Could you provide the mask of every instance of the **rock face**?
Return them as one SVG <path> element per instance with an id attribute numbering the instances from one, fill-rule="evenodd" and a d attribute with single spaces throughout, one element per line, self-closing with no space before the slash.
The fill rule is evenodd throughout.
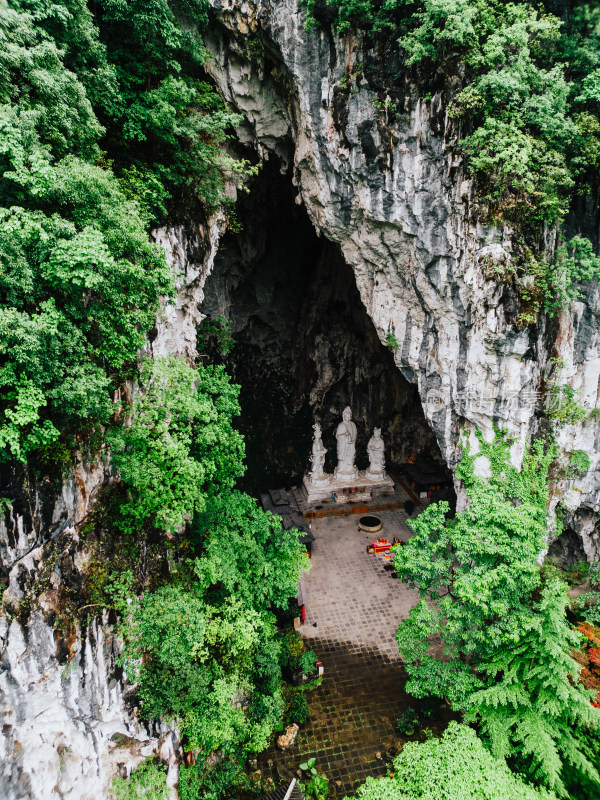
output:
<path id="1" fill-rule="evenodd" d="M 3 800 L 48 800 L 52 798 L 106 800 L 114 775 L 126 775 L 145 758 L 156 753 L 169 767 L 168 780 L 173 787 L 177 779 L 178 740 L 175 732 L 165 725 L 152 729 L 136 720 L 137 711 L 129 695 L 131 690 L 117 662 L 120 647 L 114 626 L 114 616 L 99 608 L 71 619 L 64 600 L 79 594 L 90 555 L 81 532 L 103 486 L 111 481 L 110 463 L 100 460 L 91 461 L 81 456 L 75 469 L 58 484 L 23 467 L 2 473 L 2 496 L 11 499 L 0 520 L 0 572 L 5 580 L 4 611 L 0 618 L 0 794 Z M 192 358 L 195 354 L 196 326 L 201 319 L 202 286 L 214 260 L 221 224 L 219 217 L 201 226 L 158 230 L 154 236 L 165 249 L 178 283 L 177 299 L 160 314 L 150 347 L 155 355 L 177 354 Z"/>
<path id="2" fill-rule="evenodd" d="M 511 262 L 512 231 L 483 225 L 477 218 L 472 189 L 461 162 L 447 143 L 448 121 L 439 95 L 425 102 L 403 77 L 395 47 L 384 53 L 380 42 L 369 41 L 354 33 L 339 37 L 326 25 L 306 33 L 304 8 L 298 0 L 211 0 L 215 21 L 206 40 L 213 57 L 207 67 L 225 97 L 246 118 L 238 133 L 240 142 L 255 149 L 263 159 L 278 159 L 283 171 L 290 170 L 298 201 L 304 205 L 315 229 L 338 246 L 346 263 L 352 268 L 360 296 L 382 343 L 390 332 L 399 343 L 394 362 L 407 380 L 417 385 L 425 414 L 449 466 L 457 464 L 459 432 L 477 427 L 490 435 L 494 421 L 517 437 L 512 456 L 518 461 L 527 437 L 537 429 L 543 387 L 550 378 L 578 390 L 587 418 L 556 431 L 564 452 L 584 448 L 592 459 L 586 476 L 562 481 L 557 499 L 570 509 L 569 523 L 583 534 L 589 556 L 598 552 L 595 523 L 600 506 L 600 448 L 598 419 L 589 413 L 599 404 L 600 354 L 598 320 L 600 301 L 597 285 L 588 288 L 585 300 L 560 318 L 557 330 L 515 328 L 516 299 L 510 287 L 494 278 L 495 269 Z"/>
<path id="3" fill-rule="evenodd" d="M 8 800 L 30 800 L 34 798 L 106 798 L 113 775 L 126 775 L 145 757 L 156 754 L 171 764 L 171 783 L 176 775 L 177 737 L 165 727 L 162 731 L 152 731 L 141 725 L 132 717 L 125 701 L 123 685 L 115 661 L 117 650 L 113 629 L 106 615 L 95 619 L 84 634 L 79 630 L 72 646 L 71 659 L 62 665 L 57 661 L 54 631 L 39 609 L 31 615 L 26 627 L 13 620 L 9 624 L 5 616 L 0 622 L 0 640 L 3 646 L 0 681 L 0 712 L 5 720 L 0 745 L 2 772 L 0 779 L 0 795 Z"/>

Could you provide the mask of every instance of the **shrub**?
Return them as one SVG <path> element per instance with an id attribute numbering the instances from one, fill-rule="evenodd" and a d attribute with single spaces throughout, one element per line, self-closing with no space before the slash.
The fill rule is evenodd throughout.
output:
<path id="1" fill-rule="evenodd" d="M 310 712 L 307 700 L 303 692 L 297 691 L 292 694 L 288 713 L 290 721 L 302 724 L 308 720 L 310 716 Z"/>
<path id="2" fill-rule="evenodd" d="M 110 790 L 113 797 L 119 800 L 166 800 L 172 793 L 166 783 L 167 767 L 150 756 L 131 772 L 130 776 L 126 779 L 119 776 L 114 778 Z"/>
<path id="3" fill-rule="evenodd" d="M 309 781 L 301 786 L 306 800 L 327 800 L 330 793 L 329 782 L 327 778 L 319 773 L 315 766 L 316 759 L 313 757 L 306 762 L 299 764 L 300 768 L 303 772 L 307 772 L 310 777 Z"/>
<path id="4" fill-rule="evenodd" d="M 579 449 L 572 452 L 569 457 L 571 467 L 573 476 L 581 476 L 588 472 L 591 462 L 588 453 L 584 450 Z"/>
<path id="5" fill-rule="evenodd" d="M 550 418 L 561 425 L 575 424 L 583 419 L 586 415 L 585 410 L 579 401 L 579 391 L 571 387 L 567 384 L 552 387 L 549 399 L 549 403 L 548 414 Z"/>
<path id="6" fill-rule="evenodd" d="M 314 672 L 316 664 L 316 655 L 312 650 L 307 649 L 300 634 L 295 631 L 291 631 L 284 636 L 282 654 L 282 666 L 286 667 L 290 670 L 300 672 L 304 675 L 310 675 Z"/>
<path id="7" fill-rule="evenodd" d="M 398 719 L 396 723 L 396 729 L 401 735 L 412 736 L 417 729 L 419 721 L 417 712 L 410 706 Z"/>
<path id="8" fill-rule="evenodd" d="M 487 750 L 471 728 L 452 721 L 440 739 L 432 738 L 423 743 L 408 742 L 394 761 L 394 776 L 390 778 L 368 778 L 365 784 L 358 789 L 357 796 L 360 800 L 436 800 L 556 800 L 556 796 L 546 791 L 533 788 L 517 776 L 513 775 L 503 760 L 495 759 Z"/>
<path id="9" fill-rule="evenodd" d="M 230 800 L 249 785 L 249 779 L 245 774 L 239 761 L 233 754 L 226 754 L 216 765 L 210 766 L 200 760 L 196 764 L 189 767 L 180 767 L 178 789 L 179 800 Z"/>

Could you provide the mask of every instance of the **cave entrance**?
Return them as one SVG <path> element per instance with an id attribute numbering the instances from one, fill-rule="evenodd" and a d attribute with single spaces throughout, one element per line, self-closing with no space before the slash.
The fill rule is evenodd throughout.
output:
<path id="1" fill-rule="evenodd" d="M 349 405 L 358 428 L 357 465 L 360 470 L 368 466 L 366 447 L 374 426 L 381 427 L 386 446 L 386 464 L 393 469 L 411 462 L 446 469 L 433 433 L 425 419 L 416 387 L 407 381 L 395 365 L 392 352 L 382 344 L 360 298 L 353 272 L 335 244 L 317 235 L 304 208 L 294 202 L 292 181 L 270 160 L 253 181 L 250 193 L 241 197 L 237 205 L 238 229 L 225 234 L 206 287 L 203 311 L 209 318 L 226 317 L 236 346 L 225 361 L 234 381 L 240 384 L 242 415 L 238 425 L 246 440 L 247 469 L 243 488 L 255 494 L 272 487 L 299 485 L 308 466 L 314 420 L 322 425 L 324 446 L 328 448 L 326 470 L 333 471 L 336 456 L 335 431 L 345 407 Z"/>

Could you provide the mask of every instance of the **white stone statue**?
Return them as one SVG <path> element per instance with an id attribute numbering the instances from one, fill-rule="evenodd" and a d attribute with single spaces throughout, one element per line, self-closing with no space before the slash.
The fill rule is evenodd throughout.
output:
<path id="1" fill-rule="evenodd" d="M 321 438 L 322 432 L 319 423 L 313 424 L 314 435 L 312 447 L 312 453 L 310 457 L 312 468 L 309 474 L 310 482 L 314 485 L 323 485 L 329 482 L 331 476 L 324 474 L 324 467 L 325 457 L 327 450 L 324 446 Z"/>
<path id="2" fill-rule="evenodd" d="M 366 473 L 367 477 L 373 480 L 381 479 L 385 477 L 385 459 L 384 455 L 385 447 L 384 442 L 381 436 L 381 428 L 374 428 L 373 435 L 370 439 L 367 448 L 370 462 L 369 467 Z"/>
<path id="3" fill-rule="evenodd" d="M 336 431 L 338 464 L 335 471 L 335 477 L 339 480 L 354 479 L 359 475 L 354 462 L 356 446 L 357 430 L 355 423 L 351 419 L 352 416 L 350 407 L 346 407 L 343 412 L 343 420 L 338 426 Z"/>

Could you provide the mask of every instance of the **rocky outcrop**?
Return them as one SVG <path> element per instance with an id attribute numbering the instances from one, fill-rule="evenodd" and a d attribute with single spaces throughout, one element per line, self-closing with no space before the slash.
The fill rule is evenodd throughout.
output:
<path id="1" fill-rule="evenodd" d="M 125 688 L 116 664 L 118 644 L 106 612 L 94 618 L 87 631 L 76 629 L 68 659 L 61 663 L 57 657 L 55 631 L 41 609 L 36 609 L 25 625 L 4 616 L 0 619 L 0 644 L 3 650 L 0 665 L 0 713 L 3 719 L 3 731 L 0 740 L 0 796 L 9 800 L 31 800 L 37 798 L 106 798 L 113 777 L 120 774 L 125 776 L 147 756 L 158 755 L 171 766 L 169 780 L 174 783 L 177 773 L 177 738 L 166 728 L 153 731 L 138 723 L 125 699 Z"/>
<path id="2" fill-rule="evenodd" d="M 206 40 L 213 57 L 207 67 L 225 97 L 246 118 L 238 133 L 240 142 L 255 149 L 263 159 L 277 158 L 285 171 L 290 165 L 298 203 L 303 203 L 316 230 L 338 245 L 346 262 L 352 267 L 361 299 L 383 343 L 390 332 L 398 340 L 395 363 L 407 379 L 417 385 L 425 413 L 448 464 L 454 465 L 459 455 L 459 432 L 477 427 L 489 435 L 495 422 L 517 436 L 513 454 L 517 462 L 527 439 L 535 430 L 551 368 L 549 357 L 565 361 L 564 373 L 554 378 L 582 390 L 581 401 L 588 415 L 599 402 L 597 316 L 600 309 L 597 287 L 590 287 L 585 301 L 561 318 L 557 337 L 541 326 L 522 330 L 515 327 L 516 299 L 510 287 L 495 277 L 512 259 L 512 230 L 484 225 L 478 218 L 471 185 L 459 156 L 448 146 L 450 125 L 439 94 L 425 101 L 404 77 L 394 49 L 382 55 L 382 43 L 353 32 L 339 38 L 326 24 L 307 33 L 301 0 L 211 0 L 215 22 Z M 585 449 L 591 456 L 591 467 L 584 479 L 562 481 L 561 493 L 572 512 L 578 507 L 597 512 L 600 450 L 597 418 L 557 430 L 562 447 Z"/>
<path id="3" fill-rule="evenodd" d="M 176 734 L 166 725 L 151 728 L 139 722 L 131 690 L 117 662 L 121 644 L 115 634 L 115 618 L 105 610 L 94 608 L 75 614 L 90 554 L 81 533 L 103 487 L 111 481 L 110 460 L 76 455 L 77 465 L 57 481 L 20 467 L 3 471 L 2 496 L 11 502 L 3 504 L 0 525 L 0 565 L 4 579 L 3 611 L 0 618 L 0 796 L 5 800 L 48 800 L 52 798 L 106 800 L 114 776 L 125 776 L 147 756 L 158 755 L 169 767 L 169 784 L 174 787 L 177 779 L 178 743 Z M 203 298 L 202 286 L 214 260 L 222 223 L 219 216 L 202 225 L 157 230 L 155 240 L 164 247 L 177 281 L 177 298 L 162 309 L 149 347 L 154 355 L 174 354 L 195 357 L 196 327 L 202 317 L 198 307 Z"/>
<path id="4" fill-rule="evenodd" d="M 153 356 L 180 355 L 194 361 L 197 355 L 196 346 L 197 327 L 203 319 L 201 308 L 204 298 L 204 284 L 213 267 L 221 236 L 225 228 L 224 216 L 217 212 L 204 223 L 173 226 L 160 228 L 153 232 L 154 241 L 164 249 L 175 279 L 176 295 L 173 302 L 164 305 L 156 323 L 156 330 L 147 348 Z"/>

